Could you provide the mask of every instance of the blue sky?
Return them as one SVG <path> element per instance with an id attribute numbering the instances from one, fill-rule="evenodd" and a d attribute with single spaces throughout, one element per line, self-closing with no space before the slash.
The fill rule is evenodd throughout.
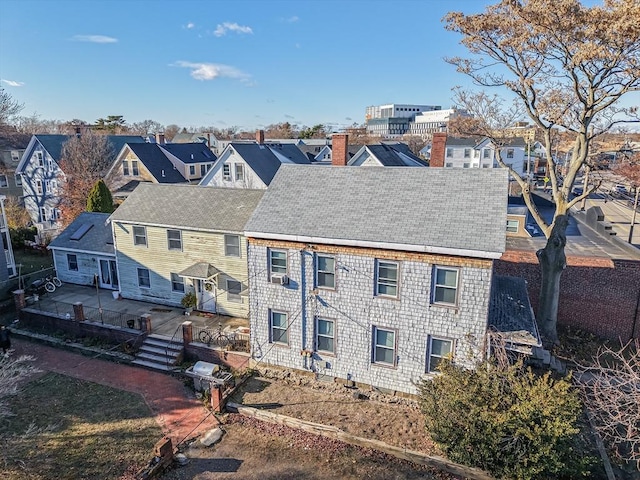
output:
<path id="1" fill-rule="evenodd" d="M 257 0 L 213 1 L 125 0 L 1 0 L 0 5 L 0 78 L 4 89 L 25 105 L 22 115 L 38 114 L 43 119 L 70 120 L 76 118 L 91 122 L 108 115 L 123 115 L 127 123 L 151 119 L 166 125 L 227 127 L 235 125 L 247 130 L 285 121 L 301 125 L 330 124 L 338 128 L 364 121 L 365 106 L 387 103 L 411 103 L 451 107 L 452 86 L 470 86 L 468 79 L 442 60 L 445 56 L 466 55 L 457 35 L 446 31 L 441 19 L 450 9 L 476 14 L 492 1 L 473 0 L 302 0 L 280 1 Z"/>

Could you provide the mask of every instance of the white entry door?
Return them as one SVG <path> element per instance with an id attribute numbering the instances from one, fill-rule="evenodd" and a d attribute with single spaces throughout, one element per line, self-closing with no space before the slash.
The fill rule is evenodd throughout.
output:
<path id="1" fill-rule="evenodd" d="M 100 272 L 99 276 L 100 280 L 100 287 L 104 288 L 113 289 L 118 289 L 118 280 L 116 264 L 115 260 L 110 260 L 100 259 L 99 264 Z"/>
<path id="2" fill-rule="evenodd" d="M 216 288 L 214 282 L 209 282 L 202 280 L 197 280 L 198 299 L 199 301 L 198 309 L 202 311 L 216 313 Z"/>

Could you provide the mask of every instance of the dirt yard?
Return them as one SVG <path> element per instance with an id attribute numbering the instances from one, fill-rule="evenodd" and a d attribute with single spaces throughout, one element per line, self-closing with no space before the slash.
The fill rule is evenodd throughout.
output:
<path id="1" fill-rule="evenodd" d="M 184 452 L 191 460 L 187 466 L 175 468 L 163 476 L 163 480 L 261 479 L 295 479 L 302 478 L 315 480 L 334 479 L 429 479 L 450 480 L 458 477 L 405 461 L 371 449 L 357 447 L 283 426 L 271 424 L 237 414 L 228 414 L 223 417 L 225 435 L 219 444 L 210 448 L 198 447 L 197 441 Z M 318 381 L 291 373 L 261 369 L 261 376 L 251 378 L 235 392 L 230 401 L 313 422 L 336 426 L 351 434 L 426 453 L 439 453 L 425 433 L 420 412 L 416 404 L 410 400 L 382 395 L 374 392 L 348 389 L 340 385 Z"/>
<path id="2" fill-rule="evenodd" d="M 436 449 L 426 433 L 424 427 L 423 418 L 416 403 L 407 399 L 383 395 L 375 392 L 349 389 L 341 385 L 324 382 L 286 372 L 264 370 L 262 376 L 252 378 L 239 388 L 230 401 L 313 422 L 337 427 L 350 434 L 362 437 L 379 440 L 398 447 L 414 450 L 429 454 L 437 453 Z"/>

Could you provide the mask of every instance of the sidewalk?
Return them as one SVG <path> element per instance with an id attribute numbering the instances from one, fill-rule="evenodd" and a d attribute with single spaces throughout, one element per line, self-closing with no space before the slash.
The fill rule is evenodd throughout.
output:
<path id="1" fill-rule="evenodd" d="M 15 350 L 14 355 L 30 355 L 36 358 L 35 365 L 42 370 L 61 374 L 142 395 L 165 435 L 172 439 L 174 449 L 178 443 L 197 436 L 217 426 L 218 422 L 188 388 L 178 379 L 165 374 L 85 356 L 46 346 L 14 338 L 11 345 Z"/>

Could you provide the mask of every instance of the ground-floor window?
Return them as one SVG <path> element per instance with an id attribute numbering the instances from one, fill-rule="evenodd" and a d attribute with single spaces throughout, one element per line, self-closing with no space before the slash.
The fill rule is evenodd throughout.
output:
<path id="1" fill-rule="evenodd" d="M 335 323 L 333 320 L 317 318 L 316 321 L 316 346 L 317 350 L 330 353 L 335 354 Z"/>
<path id="2" fill-rule="evenodd" d="M 77 255 L 75 254 L 67 254 L 67 258 L 68 268 L 69 271 L 78 271 L 78 266 Z"/>
<path id="3" fill-rule="evenodd" d="M 184 280 L 184 278 L 175 273 L 171 273 L 171 282 L 172 290 L 173 292 L 177 292 L 184 293 L 185 289 Z"/>
<path id="4" fill-rule="evenodd" d="M 288 345 L 288 317 L 287 313 L 272 310 L 269 312 L 270 320 L 270 338 L 272 343 L 278 343 Z"/>
<path id="5" fill-rule="evenodd" d="M 138 282 L 139 287 L 144 288 L 150 288 L 150 274 L 148 269 L 144 268 L 138 268 L 137 270 Z"/>
<path id="6" fill-rule="evenodd" d="M 390 366 L 395 366 L 396 354 L 396 330 L 377 327 L 373 327 L 373 336 L 374 340 L 373 345 L 373 362 Z"/>
<path id="7" fill-rule="evenodd" d="M 453 347 L 453 341 L 449 339 L 430 337 L 428 345 L 427 364 L 427 373 L 437 372 L 437 368 L 443 359 L 452 357 Z"/>

